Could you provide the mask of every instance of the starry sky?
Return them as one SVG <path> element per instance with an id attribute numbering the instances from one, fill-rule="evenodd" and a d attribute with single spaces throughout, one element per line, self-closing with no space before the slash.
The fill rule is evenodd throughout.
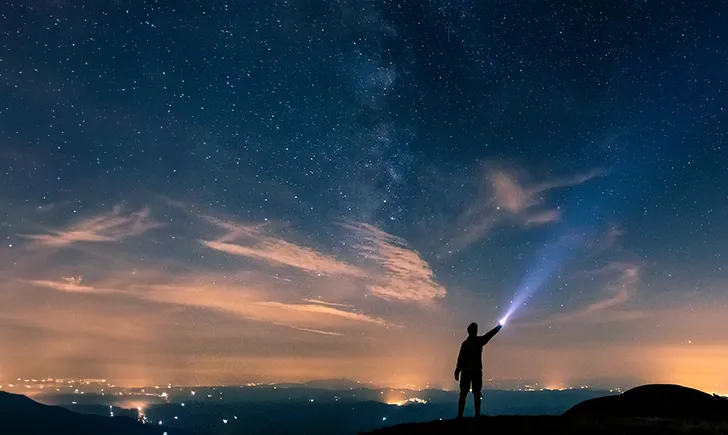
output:
<path id="1" fill-rule="evenodd" d="M 359 0 L 137 1 L 79 2 L 46 0 L 2 2 L 0 13 L 0 376 L 104 377 L 129 386 L 157 383 L 197 384 L 349 378 L 391 386 L 456 387 L 452 376 L 457 350 L 470 321 L 490 329 L 515 301 L 515 314 L 485 352 L 486 375 L 496 387 L 511 379 L 530 379 L 549 387 L 675 382 L 715 392 L 728 392 L 728 299 L 727 236 L 728 9 L 717 2 L 429 0 L 419 2 Z"/>

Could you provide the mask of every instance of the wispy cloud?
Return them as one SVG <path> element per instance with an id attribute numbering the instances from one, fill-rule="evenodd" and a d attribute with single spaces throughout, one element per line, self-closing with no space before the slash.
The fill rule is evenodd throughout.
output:
<path id="1" fill-rule="evenodd" d="M 193 275 L 183 278 L 162 275 L 158 272 L 134 274 L 124 272 L 106 277 L 104 281 L 94 285 L 81 283 L 82 277 L 71 277 L 54 280 L 31 280 L 23 281 L 27 284 L 60 292 L 90 295 L 120 294 L 130 299 L 208 309 L 212 309 L 251 320 L 322 331 L 321 327 L 331 328 L 348 324 L 366 324 L 384 326 L 390 324 L 381 318 L 357 312 L 354 306 L 327 302 L 320 300 L 303 300 L 299 302 L 289 302 L 270 300 L 277 292 L 259 290 L 229 279 L 222 275 Z M 162 284 L 150 281 L 167 281 Z M 137 277 L 142 276 L 141 282 Z"/>
<path id="2" fill-rule="evenodd" d="M 547 224 L 561 219 L 561 208 L 545 207 L 545 197 L 548 192 L 555 189 L 578 185 L 602 175 L 603 171 L 596 169 L 569 177 L 559 178 L 534 183 L 527 181 L 528 177 L 524 174 L 511 170 L 486 166 L 484 170 L 483 184 L 477 199 L 457 220 L 457 233 L 449 244 L 449 250 L 464 248 L 486 236 L 490 231 L 503 224 L 509 223 L 521 226 L 530 226 Z"/>
<path id="3" fill-rule="evenodd" d="M 386 325 L 386 322 L 382 319 L 354 312 L 348 311 L 338 308 L 330 306 L 318 304 L 296 304 L 268 301 L 255 303 L 256 306 L 284 311 L 291 311 L 304 313 L 319 314 L 338 317 L 349 320 L 360 322 L 382 325 Z"/>
<path id="4" fill-rule="evenodd" d="M 330 336 L 343 336 L 344 334 L 336 332 L 319 330 L 315 329 L 301 327 L 293 325 L 290 325 L 282 323 L 274 323 L 275 325 L 288 327 L 300 331 L 313 333 L 321 335 Z"/>
<path id="5" fill-rule="evenodd" d="M 645 314 L 638 311 L 622 309 L 635 297 L 640 280 L 640 267 L 637 263 L 623 262 L 613 262 L 604 267 L 586 272 L 583 276 L 591 280 L 601 279 L 606 281 L 600 292 L 598 299 L 579 309 L 569 313 L 556 314 L 540 324 L 562 323 L 582 320 L 597 321 L 629 320 L 643 316 Z"/>
<path id="6" fill-rule="evenodd" d="M 64 247 L 81 242 L 112 242 L 139 235 L 147 231 L 163 225 L 150 216 L 150 211 L 147 207 L 137 212 L 125 214 L 122 206 L 116 205 L 111 212 L 88 218 L 73 224 L 67 228 L 58 230 L 51 230 L 46 234 L 23 234 L 22 237 L 33 240 L 35 244 L 51 247 Z"/>
<path id="7" fill-rule="evenodd" d="M 591 170 L 578 174 L 567 177 L 563 177 L 545 181 L 538 184 L 533 188 L 531 190 L 532 194 L 536 194 L 553 189 L 579 185 L 605 174 L 605 171 L 601 169 L 591 169 Z"/>
<path id="8" fill-rule="evenodd" d="M 325 275 L 337 275 L 364 276 L 363 270 L 316 251 L 312 249 L 284 241 L 284 240 L 266 237 L 260 239 L 251 246 L 246 246 L 241 244 L 213 241 L 201 241 L 203 245 L 211 249 L 234 255 L 242 256 L 266 262 L 272 265 L 287 266 L 299 269 L 309 273 Z"/>
<path id="9" fill-rule="evenodd" d="M 591 243 L 592 249 L 591 256 L 597 256 L 610 251 L 623 251 L 619 243 L 619 239 L 625 234 L 625 230 L 618 224 L 614 223 L 609 225 L 605 233 Z"/>
<path id="10" fill-rule="evenodd" d="M 338 307 L 348 308 L 352 308 L 354 306 L 347 304 L 335 303 L 319 300 L 321 299 L 303 299 L 304 302 L 329 306 Z"/>
<path id="11" fill-rule="evenodd" d="M 233 223 L 209 217 L 210 222 L 228 232 L 215 240 L 201 241 L 203 245 L 211 249 L 234 255 L 246 257 L 267 263 L 274 266 L 286 266 L 302 270 L 308 273 L 322 275 L 345 275 L 357 277 L 363 277 L 368 276 L 362 269 L 310 248 L 292 243 L 277 237 L 271 236 L 265 233 L 265 227 L 261 225 L 245 225 Z"/>
<path id="12" fill-rule="evenodd" d="M 596 274 L 608 273 L 615 274 L 615 277 L 609 282 L 604 291 L 607 296 L 599 301 L 589 304 L 583 312 L 584 315 L 592 315 L 612 308 L 621 306 L 630 301 L 636 292 L 640 277 L 640 266 L 630 263 L 615 262 L 599 270 L 593 272 Z"/>
<path id="13" fill-rule="evenodd" d="M 389 324 L 383 319 L 354 311 L 353 307 L 345 309 L 341 307 L 305 302 L 301 303 L 270 300 L 274 293 L 270 289 L 262 290 L 237 283 L 226 283 L 224 278 L 219 279 L 215 278 L 195 281 L 193 277 L 186 283 L 142 285 L 135 288 L 136 296 L 149 300 L 193 307 L 213 309 L 232 314 L 248 319 L 274 324 L 283 323 L 314 329 L 332 328 L 354 324 L 366 324 L 383 326 Z"/>
<path id="14" fill-rule="evenodd" d="M 242 237 L 247 237 L 256 238 L 263 237 L 265 231 L 272 227 L 271 222 L 266 222 L 258 224 L 246 223 L 241 223 L 215 217 L 207 215 L 209 216 L 204 216 L 204 219 L 213 225 L 228 232 L 216 239 L 221 242 L 230 242 Z"/>
<path id="15" fill-rule="evenodd" d="M 98 288 L 93 286 L 81 284 L 82 277 L 64 277 L 57 281 L 49 280 L 29 280 L 24 282 L 32 285 L 69 293 L 96 294 L 101 294 L 120 293 L 118 290 L 105 288 Z"/>
<path id="16" fill-rule="evenodd" d="M 408 302 L 429 303 L 446 295 L 446 289 L 435 282 L 433 272 L 428 263 L 415 251 L 409 248 L 403 239 L 389 234 L 369 224 L 346 225 L 346 227 L 355 232 L 362 242 L 356 247 L 366 258 L 385 270 L 380 279 L 368 285 L 368 289 L 371 294 L 382 299 Z"/>
<path id="17" fill-rule="evenodd" d="M 351 264 L 310 248 L 296 244 L 268 234 L 267 225 L 252 225 L 240 224 L 215 218 L 207 219 L 217 227 L 226 230 L 225 234 L 214 240 L 200 241 L 204 246 L 222 252 L 254 259 L 273 266 L 285 266 L 301 270 L 310 274 L 353 277 L 365 284 L 370 294 L 384 300 L 405 302 L 428 303 L 445 296 L 446 292 L 444 288 L 435 282 L 432 269 L 419 253 L 409 248 L 404 240 L 389 234 L 371 225 L 363 223 L 341 225 L 350 230 L 357 241 L 353 247 L 359 257 L 365 260 L 363 263 Z M 307 300 L 312 304 L 322 305 L 321 301 Z"/>

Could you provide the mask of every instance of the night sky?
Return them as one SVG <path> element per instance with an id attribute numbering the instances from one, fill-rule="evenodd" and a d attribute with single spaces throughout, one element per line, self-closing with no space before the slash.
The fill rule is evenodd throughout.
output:
<path id="1" fill-rule="evenodd" d="M 728 8 L 719 2 L 429 0 L 420 2 L 347 0 L 129 1 L 79 2 L 46 0 L 2 2 L 0 13 L 0 377 L 104 377 L 126 385 L 165 383 L 199 384 L 346 378 L 392 386 L 456 387 L 451 373 L 468 322 L 478 321 L 483 332 L 497 323 L 514 301 L 516 309 L 505 329 L 486 347 L 484 367 L 493 387 L 512 378 L 530 379 L 549 387 L 673 382 L 721 393 L 728 392 L 728 228 Z"/>

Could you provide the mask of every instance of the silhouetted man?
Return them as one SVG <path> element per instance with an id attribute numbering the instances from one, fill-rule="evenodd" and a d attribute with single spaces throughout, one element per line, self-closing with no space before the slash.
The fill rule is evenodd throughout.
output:
<path id="1" fill-rule="evenodd" d="M 482 349 L 501 329 L 503 325 L 500 324 L 484 335 L 478 336 L 478 327 L 477 323 L 472 323 L 467 328 L 468 336 L 461 346 L 454 375 L 456 381 L 460 381 L 460 392 L 458 404 L 458 418 L 462 418 L 468 392 L 472 389 L 474 400 L 475 415 L 480 417 L 480 412 L 482 381 L 483 374 L 482 369 Z"/>

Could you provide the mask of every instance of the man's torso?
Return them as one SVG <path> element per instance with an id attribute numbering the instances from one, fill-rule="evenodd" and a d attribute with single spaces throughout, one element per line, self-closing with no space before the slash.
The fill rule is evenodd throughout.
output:
<path id="1" fill-rule="evenodd" d="M 462 343 L 461 350 L 461 370 L 464 372 L 481 372 L 483 367 L 482 364 L 482 352 L 483 346 L 478 338 L 468 338 Z"/>

